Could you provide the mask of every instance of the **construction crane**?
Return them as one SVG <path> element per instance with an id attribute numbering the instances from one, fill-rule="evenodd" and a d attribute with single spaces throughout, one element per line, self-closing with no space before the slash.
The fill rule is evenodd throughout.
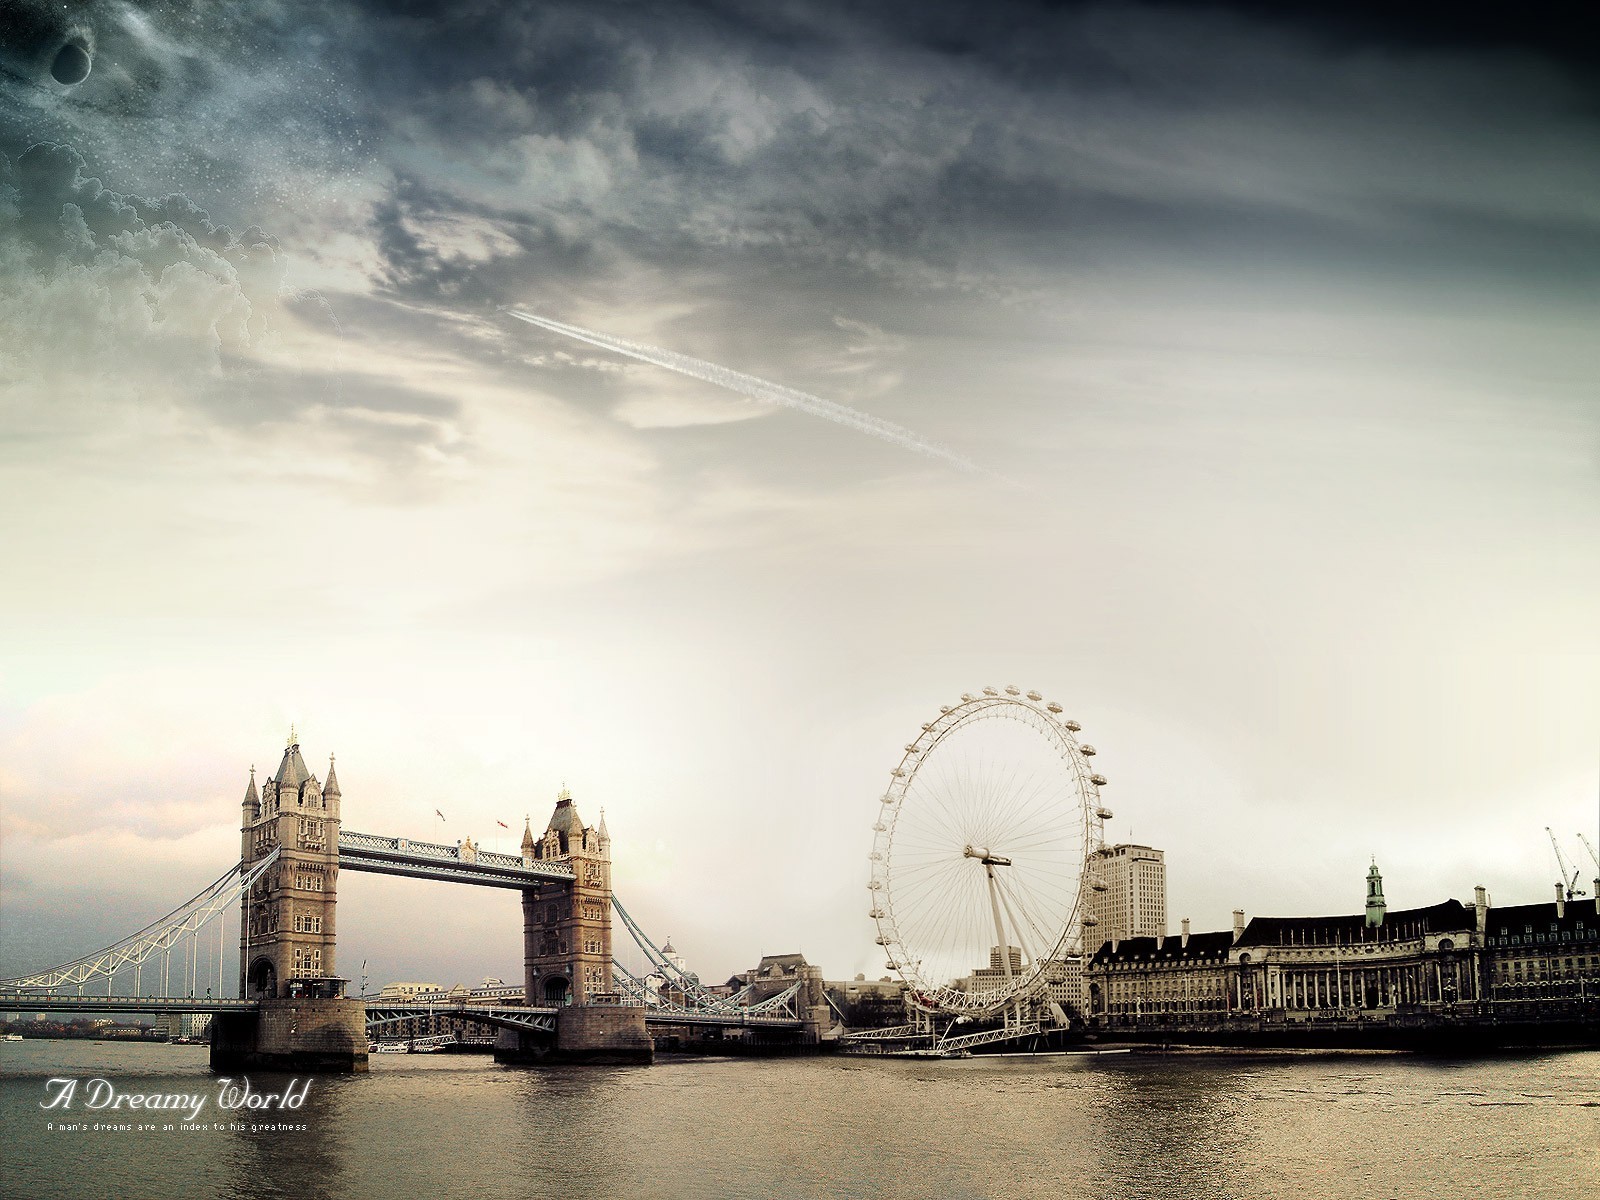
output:
<path id="1" fill-rule="evenodd" d="M 1581 831 L 1577 835 L 1584 846 L 1591 859 L 1595 864 L 1597 870 L 1600 870 L 1600 855 L 1598 855 L 1594 846 Z"/>
<path id="2" fill-rule="evenodd" d="M 1581 868 L 1571 869 L 1569 881 L 1569 867 L 1551 828 L 1547 826 L 1546 830 L 1556 856 L 1560 873 L 1559 882 L 1565 891 L 1567 901 L 1587 895 L 1576 887 Z"/>

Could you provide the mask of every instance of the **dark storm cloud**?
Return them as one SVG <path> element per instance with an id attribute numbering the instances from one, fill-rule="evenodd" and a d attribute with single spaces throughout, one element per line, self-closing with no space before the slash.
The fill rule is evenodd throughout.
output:
<path id="1" fill-rule="evenodd" d="M 748 271 L 756 261 L 923 286 L 998 277 L 1027 259 L 1163 244 L 1226 258 L 1239 252 L 1397 273 L 1447 262 L 1455 269 L 1587 279 L 1595 259 L 1596 127 L 1580 75 L 1533 21 L 1478 22 L 1471 36 L 1328 6 L 1174 5 L 851 6 L 372 5 L 367 7 L 364 77 L 396 121 L 387 124 L 393 194 L 376 212 L 386 283 L 402 293 L 476 303 L 506 298 L 506 280 L 550 286 L 632 262 Z M 453 245 L 450 219 L 501 223 L 498 245 Z"/>
<path id="2" fill-rule="evenodd" d="M 826 327 L 841 296 L 964 289 L 993 299 L 1059 288 L 1082 267 L 1128 272 L 1296 270 L 1399 282 L 1446 273 L 1470 286 L 1590 287 L 1600 265 L 1593 196 L 1600 193 L 1600 128 L 1581 57 L 1525 15 L 1439 24 L 1335 4 L 883 4 L 381 3 L 214 5 L 173 1 L 146 5 L 89 4 L 80 13 L 100 23 L 94 72 L 76 85 L 24 78 L 12 30 L 0 125 L 12 139 L 53 123 L 73 130 L 124 189 L 183 190 L 236 222 L 269 224 L 316 255 L 354 233 L 374 290 L 406 304 L 480 314 L 503 302 L 527 302 L 560 315 L 581 306 L 674 301 L 711 329 L 750 328 L 752 298 L 780 289 L 804 315 L 786 340 Z M 740 364 L 766 372 L 781 365 L 743 356 Z"/>
<path id="3" fill-rule="evenodd" d="M 128 187 L 152 187 L 149 172 L 233 215 L 270 202 L 321 221 L 319 189 L 364 191 L 380 258 L 379 282 L 401 294 L 474 306 L 507 299 L 516 279 L 548 286 L 648 263 L 666 267 L 763 263 L 922 287 L 998 280 L 1016 268 L 1015 241 L 1038 235 L 1025 260 L 1147 237 L 1142 211 L 1158 213 L 1161 238 L 1224 253 L 1249 222 L 1260 220 L 1267 252 L 1295 254 L 1294 223 L 1310 228 L 1304 258 L 1353 257 L 1381 271 L 1416 211 L 1433 218 L 1410 257 L 1474 261 L 1486 222 L 1554 230 L 1550 242 L 1593 224 L 1597 96 L 1581 39 L 1560 35 L 1562 7 L 1502 10 L 1322 3 L 876 4 L 404 3 L 84 3 L 68 21 L 43 0 L 4 0 L 0 7 L 6 131 L 34 140 L 57 127 Z M 95 70 L 73 85 L 49 77 L 50 49 L 76 33 L 86 28 Z M 1504 254 L 1484 258 L 1484 271 L 1501 272 Z"/>
<path id="4" fill-rule="evenodd" d="M 86 173 L 83 158 L 69 146 L 39 143 L 13 161 L 0 154 L 0 321 L 8 363 L 7 394 L 21 412 L 32 394 L 43 407 L 66 407 L 85 393 L 126 403 L 154 401 L 197 412 L 221 426 L 245 429 L 287 425 L 315 411 L 344 451 L 402 470 L 457 441 L 458 402 L 388 381 L 346 376 L 334 362 L 298 363 L 280 352 L 286 336 L 298 332 L 337 333 L 337 323 L 325 297 L 283 288 L 287 261 L 276 240 L 255 226 L 236 234 L 180 193 L 154 199 L 113 191 Z"/>

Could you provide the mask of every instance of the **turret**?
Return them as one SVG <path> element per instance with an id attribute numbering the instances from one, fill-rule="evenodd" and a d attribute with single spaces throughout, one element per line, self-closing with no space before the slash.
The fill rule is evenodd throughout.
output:
<path id="1" fill-rule="evenodd" d="M 1382 889 L 1382 878 L 1374 856 L 1367 878 L 1367 893 L 1365 907 L 1365 925 L 1369 928 L 1376 928 L 1382 926 L 1386 909 L 1386 904 Z"/>
<path id="2" fill-rule="evenodd" d="M 242 802 L 241 827 L 241 861 L 247 861 L 251 858 L 252 840 L 251 828 L 261 815 L 261 804 L 255 777 L 255 769 L 252 764 L 246 793 Z"/>
<path id="3" fill-rule="evenodd" d="M 330 753 L 329 769 L 326 781 L 322 787 L 322 795 L 326 806 L 331 809 L 336 809 L 341 794 L 335 771 L 335 756 Z"/>
<path id="4" fill-rule="evenodd" d="M 525 860 L 532 859 L 535 855 L 537 842 L 531 830 L 531 815 L 525 815 L 525 829 L 521 844 L 521 855 Z"/>

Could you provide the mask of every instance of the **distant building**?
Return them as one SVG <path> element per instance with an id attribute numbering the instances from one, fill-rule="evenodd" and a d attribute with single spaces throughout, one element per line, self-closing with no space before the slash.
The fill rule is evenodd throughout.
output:
<path id="1" fill-rule="evenodd" d="M 212 1013 L 189 1013 L 183 1015 L 180 1027 L 180 1036 L 195 1040 L 199 1040 L 207 1037 L 213 1017 Z"/>
<path id="2" fill-rule="evenodd" d="M 823 986 L 829 1004 L 838 1018 L 851 1030 L 903 1025 L 908 1019 L 905 984 L 902 980 L 885 977 L 872 982 L 859 973 L 852 981 L 826 981 Z"/>
<path id="3" fill-rule="evenodd" d="M 1023 969 L 1021 948 L 1009 945 L 1003 950 L 998 946 L 992 946 L 989 952 L 988 966 L 976 968 L 968 975 L 953 982 L 955 987 L 972 995 L 1005 989 L 1008 979 L 1021 974 Z M 1009 972 L 1007 968 L 1007 958 L 1009 958 Z"/>
<path id="4" fill-rule="evenodd" d="M 1553 902 L 1485 909 L 1482 932 L 1485 945 L 1485 992 L 1490 1000 L 1514 1010 L 1541 1008 L 1551 1002 L 1571 1001 L 1590 1002 L 1600 1000 L 1600 896 L 1592 903 L 1558 899 Z"/>
<path id="5" fill-rule="evenodd" d="M 1513 1021 L 1592 1020 L 1600 1013 L 1600 916 L 1594 903 L 1555 902 L 1495 909 L 1480 886 L 1471 905 L 1450 899 L 1424 908 L 1389 911 L 1383 899 L 1381 875 L 1375 863 L 1368 873 L 1366 903 L 1362 913 L 1332 916 L 1246 919 L 1237 910 L 1232 931 L 1189 935 L 1187 919 L 1181 937 L 1109 939 L 1089 958 L 1086 967 L 1087 1018 L 1100 1028 L 1153 1031 L 1336 1028 L 1340 1023 L 1418 1028 Z"/>
<path id="6" fill-rule="evenodd" d="M 1089 858 L 1084 895 L 1084 953 L 1091 956 L 1107 941 L 1129 938 L 1165 938 L 1167 929 L 1164 851 L 1141 845 L 1121 844 L 1096 850 Z"/>
<path id="7" fill-rule="evenodd" d="M 419 995 L 441 993 L 443 990 L 439 984 L 428 982 L 397 981 L 385 985 L 377 994 L 376 999 L 383 1001 L 411 1001 Z"/>

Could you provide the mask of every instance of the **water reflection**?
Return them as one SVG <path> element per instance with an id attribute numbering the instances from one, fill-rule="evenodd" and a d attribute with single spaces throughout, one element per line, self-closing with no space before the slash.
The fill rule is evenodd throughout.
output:
<path id="1" fill-rule="evenodd" d="M 763 1199 L 774 1196 L 1021 1200 L 1025 1198 L 1268 1197 L 1345 1200 L 1350 1196 L 1512 1195 L 1563 1198 L 1600 1168 L 1600 1052 L 1442 1064 L 1412 1058 L 1252 1057 L 979 1058 L 949 1062 L 839 1059 L 663 1062 L 652 1068 L 510 1068 L 472 1056 L 386 1056 L 365 1076 L 315 1077 L 304 1110 L 253 1116 L 252 1123 L 303 1122 L 305 1132 L 234 1131 L 64 1134 L 49 1130 L 37 1104 L 50 1074 L 105 1075 L 142 1091 L 204 1091 L 213 1122 L 217 1082 L 201 1054 L 146 1047 L 72 1047 L 67 1043 L 0 1044 L 0 1109 L 7 1144 L 0 1158 L 0 1196 L 80 1200 L 92 1175 L 94 1194 L 177 1198 L 225 1195 L 366 1198 L 470 1195 L 479 1200 L 570 1194 Z M 278 1089 L 287 1077 L 258 1075 L 253 1088 Z"/>
<path id="2" fill-rule="evenodd" d="M 219 1112 L 214 1106 L 211 1119 L 222 1125 L 219 1177 L 230 1184 L 221 1194 L 240 1196 L 293 1195 L 299 1197 L 348 1194 L 353 1183 L 345 1177 L 349 1159 L 348 1132 L 351 1122 L 349 1076 L 311 1076 L 304 1104 L 297 1110 L 240 1109 Z M 259 1073 L 247 1076 L 252 1092 L 267 1094 L 306 1084 L 306 1076 Z M 212 1089 L 214 1104 L 221 1087 Z M 231 1076 L 236 1085 L 246 1077 Z"/>

